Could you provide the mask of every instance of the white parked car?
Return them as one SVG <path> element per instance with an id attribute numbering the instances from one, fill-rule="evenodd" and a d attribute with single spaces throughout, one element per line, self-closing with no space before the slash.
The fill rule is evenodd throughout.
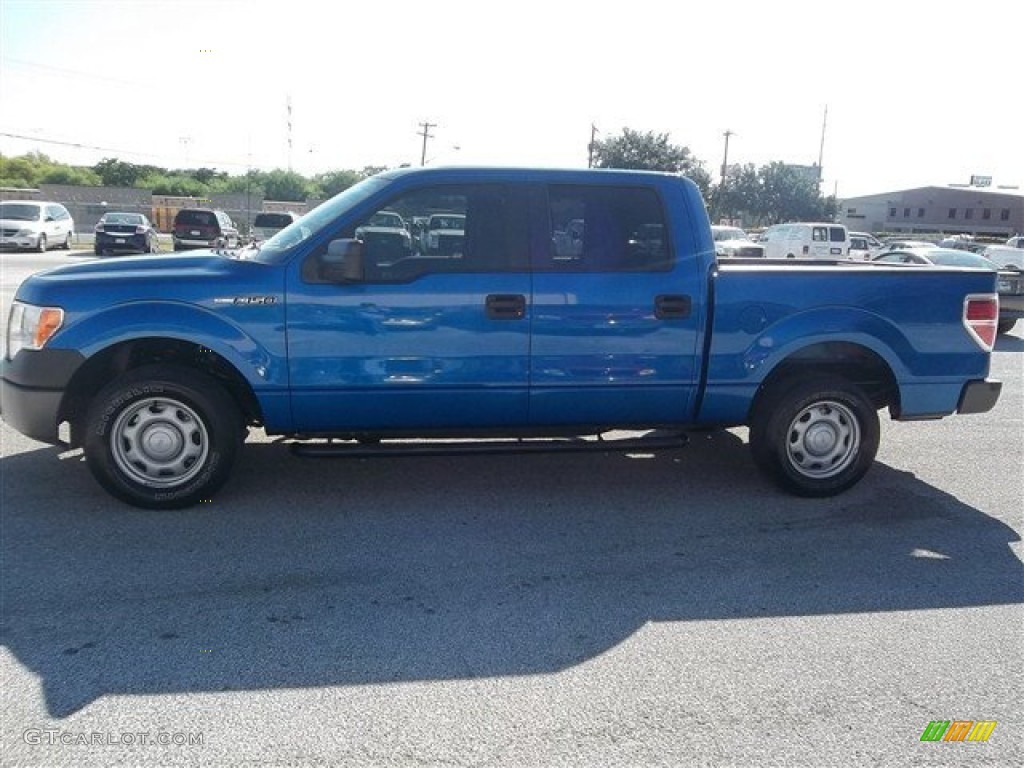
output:
<path id="1" fill-rule="evenodd" d="M 74 222 L 68 211 L 62 204 L 42 201 L 21 201 L 13 200 L 0 202 L 0 249 L 13 249 L 33 250 L 44 252 L 50 247 L 58 246 L 70 250 L 74 229 Z"/>
<path id="2" fill-rule="evenodd" d="M 879 240 L 869 233 L 857 232 L 849 232 L 850 241 L 849 258 L 852 260 L 870 260 L 880 253 L 884 246 Z"/>
<path id="3" fill-rule="evenodd" d="M 445 213 L 447 214 L 435 214 L 430 216 L 424 236 L 423 248 L 427 254 L 439 256 L 461 256 L 464 242 L 466 216 L 462 214 Z"/>
<path id="4" fill-rule="evenodd" d="M 764 246 L 753 241 L 743 229 L 734 226 L 715 225 L 711 227 L 717 258 L 727 257 L 762 258 L 765 254 Z"/>

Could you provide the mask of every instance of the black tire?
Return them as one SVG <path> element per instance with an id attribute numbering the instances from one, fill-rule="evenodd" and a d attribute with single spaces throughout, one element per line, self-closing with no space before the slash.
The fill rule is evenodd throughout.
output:
<path id="1" fill-rule="evenodd" d="M 858 482 L 871 467 L 877 453 L 880 432 L 878 414 L 872 402 L 857 385 L 839 376 L 819 375 L 804 380 L 792 378 L 779 382 L 761 396 L 755 404 L 750 426 L 750 445 L 754 460 L 760 469 L 786 490 L 799 496 L 826 497 L 843 492 Z"/>
<path id="2" fill-rule="evenodd" d="M 1016 319 L 1009 319 L 1009 320 L 998 321 L 997 330 L 998 334 L 1002 335 L 1010 333 L 1014 327 L 1017 321 Z"/>
<path id="3" fill-rule="evenodd" d="M 94 249 L 94 254 L 97 256 L 101 257 L 105 255 L 106 251 L 102 247 L 96 246 Z"/>
<path id="4" fill-rule="evenodd" d="M 105 387 L 91 403 L 87 417 L 84 447 L 88 466 L 99 483 L 114 496 L 134 506 L 150 509 L 173 509 L 187 507 L 210 498 L 226 481 L 244 438 L 243 420 L 237 405 L 216 381 L 199 372 L 170 365 L 158 364 L 132 370 Z"/>
<path id="5" fill-rule="evenodd" d="M 72 233 L 69 232 L 66 236 L 62 248 L 64 250 L 71 250 L 72 244 Z"/>
<path id="6" fill-rule="evenodd" d="M 40 253 L 45 253 L 47 249 L 47 239 L 45 234 L 40 234 L 36 246 L 36 251 Z"/>

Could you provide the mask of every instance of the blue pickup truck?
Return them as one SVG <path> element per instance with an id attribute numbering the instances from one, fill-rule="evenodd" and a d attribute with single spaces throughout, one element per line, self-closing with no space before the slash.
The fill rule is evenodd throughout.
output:
<path id="1" fill-rule="evenodd" d="M 960 269 L 916 271 L 877 265 L 718 260 L 704 204 L 694 183 L 678 176 L 646 172 L 442 168 L 387 171 L 353 186 L 257 246 L 240 250 L 88 261 L 34 275 L 21 284 L 12 307 L 0 393 L 3 419 L 37 441 L 83 447 L 88 466 L 105 489 L 130 504 L 150 508 L 184 507 L 210 497 L 224 482 L 251 426 L 292 438 L 311 452 L 365 453 L 418 450 L 607 446 L 593 437 L 615 429 L 681 436 L 688 428 L 748 425 L 755 463 L 787 490 L 804 496 L 829 496 L 851 487 L 870 469 L 879 443 L 879 409 L 902 421 L 988 411 L 998 399 L 1001 383 L 987 379 L 998 314 L 995 272 Z M 407 222 L 444 214 L 461 223 L 427 249 L 417 238 L 366 225 L 383 212 Z"/>

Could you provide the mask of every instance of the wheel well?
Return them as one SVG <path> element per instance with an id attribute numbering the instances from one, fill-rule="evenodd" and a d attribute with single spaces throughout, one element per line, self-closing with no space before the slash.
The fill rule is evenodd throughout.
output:
<path id="1" fill-rule="evenodd" d="M 74 375 L 67 388 L 58 417 L 58 423 L 68 421 L 71 426 L 70 444 L 78 447 L 81 443 L 81 429 L 92 396 L 103 387 L 127 371 L 146 365 L 157 363 L 168 363 L 200 371 L 220 382 L 238 406 L 246 424 L 258 425 L 263 421 L 259 403 L 250 385 L 232 364 L 216 352 L 195 343 L 165 338 L 146 338 L 123 342 L 107 348 L 88 359 Z"/>
<path id="2" fill-rule="evenodd" d="M 810 374 L 827 374 L 836 375 L 858 384 L 878 410 L 888 406 L 894 415 L 898 415 L 900 407 L 899 388 L 888 364 L 875 352 L 863 346 L 847 342 L 826 342 L 806 347 L 794 353 L 777 365 L 761 384 L 753 401 L 751 411 L 756 406 L 765 393 L 773 389 L 786 379 L 804 377 Z"/>

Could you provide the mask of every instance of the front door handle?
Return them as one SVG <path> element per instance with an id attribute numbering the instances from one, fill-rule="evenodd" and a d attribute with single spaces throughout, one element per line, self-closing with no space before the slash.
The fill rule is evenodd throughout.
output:
<path id="1" fill-rule="evenodd" d="M 491 294 L 486 297 L 486 313 L 488 318 L 502 320 L 520 319 L 525 316 L 526 300 L 525 295 L 499 294 Z"/>
<path id="2" fill-rule="evenodd" d="M 687 295 L 658 295 L 655 300 L 655 316 L 659 319 L 677 319 L 688 318 L 691 313 L 691 297 Z"/>

